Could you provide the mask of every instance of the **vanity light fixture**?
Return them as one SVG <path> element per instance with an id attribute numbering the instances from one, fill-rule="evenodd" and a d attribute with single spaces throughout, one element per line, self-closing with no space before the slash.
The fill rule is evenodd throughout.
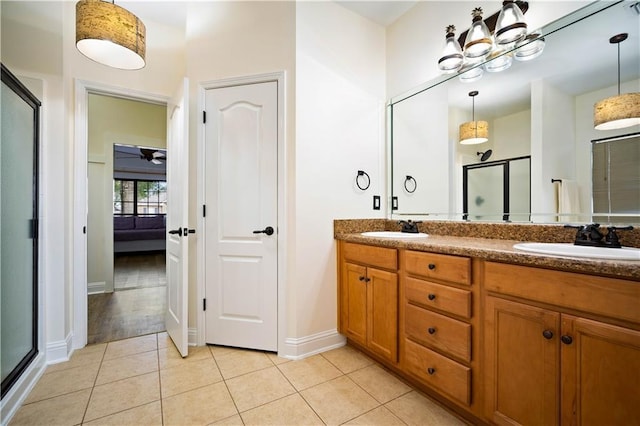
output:
<path id="1" fill-rule="evenodd" d="M 519 61 L 528 61 L 536 58 L 542 54 L 545 46 L 545 38 L 537 31 L 529 34 L 515 45 L 514 58 Z"/>
<path id="2" fill-rule="evenodd" d="M 490 53 L 493 47 L 493 43 L 490 31 L 482 18 L 482 14 L 483 12 L 481 7 L 476 7 L 472 12 L 472 25 L 468 31 L 464 46 L 464 55 L 467 59 L 474 60 L 482 60 Z"/>
<path id="3" fill-rule="evenodd" d="M 129 11 L 111 2 L 99 0 L 82 0 L 76 3 L 76 47 L 85 56 L 99 63 L 115 68 L 129 70 L 142 69 L 145 65 L 146 39 L 146 28 L 142 21 Z"/>
<path id="4" fill-rule="evenodd" d="M 476 91 L 472 91 L 468 94 L 472 99 L 472 121 L 461 124 L 459 128 L 459 143 L 465 145 L 480 144 L 488 141 L 488 122 L 484 121 L 475 121 L 475 97 L 480 92 Z"/>
<path id="5" fill-rule="evenodd" d="M 450 74 L 456 72 L 462 67 L 464 58 L 459 44 L 455 38 L 455 25 L 450 25 L 445 28 L 446 36 L 445 46 L 443 50 L 442 55 L 438 61 L 438 66 L 443 74 Z"/>
<path id="6" fill-rule="evenodd" d="M 496 22 L 494 35 L 496 44 L 503 46 L 513 44 L 525 38 L 527 34 L 527 25 L 524 19 L 524 15 L 516 3 L 512 0 L 505 0 Z"/>
<path id="7" fill-rule="evenodd" d="M 617 69 L 618 71 L 618 95 L 601 100 L 594 105 L 594 127 L 598 130 L 607 130 L 624 128 L 640 124 L 640 92 L 620 94 L 620 43 L 627 39 L 628 33 L 621 33 L 610 38 L 609 43 L 617 45 L 618 55 Z"/>

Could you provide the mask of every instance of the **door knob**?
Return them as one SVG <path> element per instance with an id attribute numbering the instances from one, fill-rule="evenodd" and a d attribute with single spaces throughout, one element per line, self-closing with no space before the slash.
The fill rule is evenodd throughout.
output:
<path id="1" fill-rule="evenodd" d="M 182 229 L 180 226 L 180 228 L 173 230 L 169 230 L 168 233 L 174 235 L 182 236 Z"/>
<path id="2" fill-rule="evenodd" d="M 274 234 L 274 228 L 270 226 L 268 226 L 263 230 L 257 230 L 253 231 L 253 234 L 256 234 L 263 233 L 269 236 Z"/>

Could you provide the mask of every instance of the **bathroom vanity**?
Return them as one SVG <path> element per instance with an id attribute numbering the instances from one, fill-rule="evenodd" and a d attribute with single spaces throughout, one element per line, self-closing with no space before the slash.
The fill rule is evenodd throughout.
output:
<path id="1" fill-rule="evenodd" d="M 339 329 L 352 345 L 359 348 L 408 381 L 475 423 L 508 424 L 638 424 L 640 417 L 640 262 L 582 259 L 525 253 L 512 248 L 524 234 L 558 235 L 559 226 L 484 224 L 491 238 L 464 237 L 465 223 L 423 223 L 420 230 L 430 235 L 425 238 L 378 238 L 361 236 L 364 230 L 396 230 L 396 221 L 382 220 L 368 221 L 335 221 L 338 255 L 338 281 Z M 499 238 L 513 234 L 518 240 Z M 468 231 L 484 225 L 474 224 Z"/>

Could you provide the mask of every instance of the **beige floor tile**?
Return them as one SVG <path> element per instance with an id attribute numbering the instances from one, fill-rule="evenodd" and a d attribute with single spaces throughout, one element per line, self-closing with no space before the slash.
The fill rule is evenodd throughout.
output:
<path id="1" fill-rule="evenodd" d="M 373 409 L 380 405 L 377 401 L 363 390 L 350 379 L 346 375 L 327 382 L 323 383 L 301 392 L 302 396 L 325 423 L 332 425 L 341 424 L 347 421 L 355 418 Z"/>
<path id="2" fill-rule="evenodd" d="M 70 393 L 60 396 L 25 405 L 21 407 L 12 419 L 10 423 L 11 426 L 28 425 L 76 425 L 81 423 L 91 393 L 91 389 L 86 389 L 76 392 Z"/>
<path id="3" fill-rule="evenodd" d="M 279 365 L 284 363 L 291 362 L 291 360 L 286 358 L 280 357 L 277 354 L 273 353 L 267 353 L 267 355 L 272 362 L 276 365 Z"/>
<path id="4" fill-rule="evenodd" d="M 348 376 L 381 403 L 385 403 L 394 399 L 411 391 L 413 389 L 401 381 L 392 374 L 385 370 L 376 363 L 365 368 L 350 373 Z"/>
<path id="5" fill-rule="evenodd" d="M 245 424 L 239 414 L 217 421 L 211 424 L 213 425 L 228 426 L 244 426 Z"/>
<path id="6" fill-rule="evenodd" d="M 38 382 L 25 401 L 25 403 L 30 403 L 57 396 L 77 391 L 91 388 L 94 384 L 98 372 L 99 364 L 93 364 L 93 365 L 77 367 L 42 375 Z"/>
<path id="7" fill-rule="evenodd" d="M 213 356 L 217 359 L 220 357 L 235 353 L 240 353 L 246 351 L 245 349 L 236 348 L 223 346 L 212 345 L 208 345 L 209 348 Z"/>
<path id="8" fill-rule="evenodd" d="M 298 361 L 283 364 L 278 367 L 298 391 L 305 389 L 341 376 L 342 374 L 337 368 L 320 355 L 317 355 Z"/>
<path id="9" fill-rule="evenodd" d="M 171 368 L 179 366 L 189 362 L 206 359 L 213 361 L 212 355 L 209 349 L 205 346 L 194 347 L 190 346 L 188 349 L 188 356 L 184 359 L 172 344 L 170 347 L 162 348 L 158 350 L 159 364 L 161 369 Z"/>
<path id="10" fill-rule="evenodd" d="M 334 365 L 345 374 L 349 373 L 368 366 L 374 363 L 371 359 L 359 351 L 349 346 L 344 346 L 339 348 L 322 353 L 322 356 Z"/>
<path id="11" fill-rule="evenodd" d="M 162 396 L 164 398 L 201 387 L 222 381 L 222 377 L 213 359 L 204 359 L 186 363 L 177 367 L 160 370 Z"/>
<path id="12" fill-rule="evenodd" d="M 238 413 L 225 384 L 220 382 L 167 398 L 162 399 L 164 425 L 206 425 L 222 419 L 226 419 Z"/>
<path id="13" fill-rule="evenodd" d="M 121 340 L 108 343 L 104 359 L 107 360 L 134 354 L 156 350 L 158 346 L 156 333 L 148 335 Z"/>
<path id="14" fill-rule="evenodd" d="M 430 399 L 422 395 L 415 391 L 413 391 L 405 395 L 386 404 L 384 406 L 406 423 L 410 425 L 427 425 L 451 426 L 466 425 L 466 423 Z"/>
<path id="15" fill-rule="evenodd" d="M 94 365 L 99 365 L 103 358 L 104 352 L 106 348 L 106 344 L 100 344 L 98 345 L 91 345 L 81 349 L 74 351 L 69 361 L 51 365 L 47 367 L 45 374 L 82 366 Z"/>
<path id="16" fill-rule="evenodd" d="M 259 351 L 247 350 L 237 350 L 221 355 L 214 354 L 215 358 L 223 378 L 228 379 L 244 374 L 256 371 L 273 366 L 274 364 L 265 353 Z"/>
<path id="17" fill-rule="evenodd" d="M 147 374 L 118 381 L 95 387 L 91 396 L 85 417 L 86 422 L 92 420 L 143 405 L 160 399 L 160 392 L 159 381 L 157 372 Z"/>
<path id="18" fill-rule="evenodd" d="M 105 361 L 101 365 L 96 382 L 96 386 L 152 372 L 158 370 L 158 351 L 151 351 Z"/>
<path id="19" fill-rule="evenodd" d="M 275 366 L 240 376 L 234 378 L 226 381 L 227 386 L 238 409 L 241 413 L 245 411 L 281 398 L 296 392 L 289 382 Z"/>
<path id="20" fill-rule="evenodd" d="M 397 425 L 402 426 L 406 424 L 386 408 L 381 406 L 358 417 L 344 424 L 347 425 L 352 425 L 371 426 L 376 425 L 393 426 Z"/>
<path id="21" fill-rule="evenodd" d="M 322 421 L 298 393 L 289 396 L 258 407 L 241 414 L 244 425 L 324 425 Z"/>
<path id="22" fill-rule="evenodd" d="M 166 332 L 161 332 L 157 334 L 157 344 L 159 349 L 166 348 L 172 346 L 174 346 L 172 341 L 167 332 L 165 331 Z"/>
<path id="23" fill-rule="evenodd" d="M 125 425 L 148 426 L 162 426 L 162 411 L 160 401 L 155 401 L 150 403 L 91 421 L 84 423 L 84 425 L 99 426 L 121 426 Z"/>

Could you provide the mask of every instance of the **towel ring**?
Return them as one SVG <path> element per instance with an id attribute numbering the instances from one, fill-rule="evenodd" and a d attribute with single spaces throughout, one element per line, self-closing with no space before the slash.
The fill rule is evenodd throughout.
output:
<path id="1" fill-rule="evenodd" d="M 355 181 L 357 186 L 360 190 L 364 191 L 368 189 L 370 185 L 370 178 L 368 174 L 364 171 L 362 170 L 358 170 L 357 173 Z M 361 186 L 359 178 L 363 176 L 366 177 L 366 186 Z"/>
<path id="2" fill-rule="evenodd" d="M 404 186 L 405 190 L 409 193 L 414 193 L 417 188 L 417 181 L 412 176 L 408 175 L 407 175 L 405 180 L 404 182 Z M 412 181 L 413 181 L 413 189 L 410 190 L 408 184 L 408 183 Z"/>

